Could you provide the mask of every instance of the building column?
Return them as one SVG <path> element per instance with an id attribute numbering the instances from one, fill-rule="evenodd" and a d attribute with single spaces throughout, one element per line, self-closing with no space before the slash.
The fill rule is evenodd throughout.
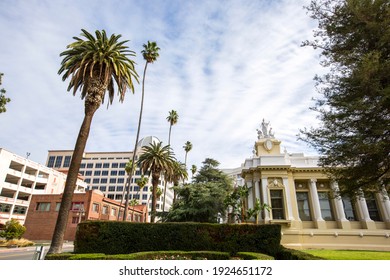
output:
<path id="1" fill-rule="evenodd" d="M 380 197 L 380 202 L 382 206 L 381 208 L 383 209 L 383 219 L 386 224 L 388 229 L 390 229 L 390 199 L 388 194 L 385 188 L 383 188 L 379 195 Z"/>
<path id="2" fill-rule="evenodd" d="M 341 197 L 338 195 L 334 198 L 333 199 L 334 203 L 336 212 L 336 220 L 339 228 L 344 229 L 349 229 L 351 228 L 350 223 L 346 218 L 344 208 Z M 334 194 L 338 194 L 339 192 L 339 187 L 337 182 L 333 181 L 331 183 L 331 190 L 332 188 Z"/>
<path id="3" fill-rule="evenodd" d="M 366 229 L 375 229 L 375 222 L 371 220 L 365 198 L 362 196 L 357 199 L 357 203 L 359 206 L 360 211 L 361 219 L 360 221 L 363 228 Z"/>
<path id="4" fill-rule="evenodd" d="M 311 179 L 309 184 L 310 194 L 313 205 L 314 220 L 315 224 L 318 229 L 326 229 L 326 224 L 322 217 L 321 212 L 318 194 L 316 184 L 317 180 L 315 179 Z"/>
<path id="5" fill-rule="evenodd" d="M 251 208 L 253 209 L 254 204 L 253 201 L 254 201 L 253 188 L 252 176 L 246 176 L 245 178 L 245 182 L 247 186 L 248 190 L 247 205 L 248 209 Z"/>
<path id="6" fill-rule="evenodd" d="M 292 205 L 291 196 L 288 185 L 288 178 L 286 177 L 282 177 L 284 189 L 286 200 L 286 207 L 287 211 L 286 215 L 286 219 L 292 221 L 294 220 L 294 217 L 292 211 Z"/>
<path id="7" fill-rule="evenodd" d="M 262 177 L 261 180 L 261 188 L 262 202 L 270 206 L 270 202 L 268 196 L 268 178 L 266 177 Z M 270 215 L 269 211 L 265 210 L 264 211 L 264 222 L 267 223 L 270 221 Z"/>

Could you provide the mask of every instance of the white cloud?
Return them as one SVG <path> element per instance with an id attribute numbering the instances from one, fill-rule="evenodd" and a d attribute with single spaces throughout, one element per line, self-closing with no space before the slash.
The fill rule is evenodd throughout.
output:
<path id="1" fill-rule="evenodd" d="M 0 45 L 0 71 L 5 73 L 3 85 L 12 101 L 8 106 L 8 111 L 0 116 L 0 146 L 13 152 L 23 155 L 28 151 L 31 159 L 44 163 L 49 149 L 72 149 L 83 117 L 83 102 L 66 91 L 67 85 L 57 74 L 61 59 L 59 55 L 72 40 L 72 36 L 78 36 L 82 27 L 92 32 L 96 29 L 106 29 L 108 33 L 122 34 L 124 40 L 130 39 L 129 47 L 137 52 L 136 62 L 141 83 L 144 64 L 140 51 L 147 40 L 156 41 L 161 49 L 158 61 L 148 66 L 146 78 L 145 104 L 140 137 L 154 135 L 167 143 L 169 126 L 166 118 L 170 110 L 177 110 L 180 119 L 172 130 L 172 144 L 178 159 L 184 161 L 184 151 L 182 147 L 187 140 L 193 143 L 193 149 L 188 155 L 188 164 L 200 165 L 207 156 L 221 161 L 221 167 L 234 167 L 240 165 L 251 153 L 258 126 L 263 118 L 270 120 L 277 137 L 290 152 L 312 152 L 305 143 L 296 141 L 298 130 L 315 124 L 315 114 L 308 109 L 312 104 L 311 98 L 316 95 L 313 79 L 314 75 L 320 72 L 318 53 L 308 48 L 299 47 L 302 41 L 310 38 L 315 24 L 301 7 L 309 1 L 240 1 L 88 1 L 0 1 L 0 37 L 5 38 Z M 135 95 L 128 93 L 123 104 L 115 103 L 107 110 L 105 104 L 96 112 L 87 146 L 88 151 L 117 151 L 133 149 L 138 120 L 141 86 L 137 84 Z"/>

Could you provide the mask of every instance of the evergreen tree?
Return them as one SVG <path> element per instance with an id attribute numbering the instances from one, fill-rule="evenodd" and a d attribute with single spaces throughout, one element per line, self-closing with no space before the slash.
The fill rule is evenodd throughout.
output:
<path id="1" fill-rule="evenodd" d="M 306 141 L 321 153 L 320 164 L 339 183 L 341 192 L 352 194 L 359 194 L 363 190 L 382 190 L 390 186 L 390 41 L 390 2 L 386 0 L 313 0 L 307 8 L 312 18 L 318 21 L 318 29 L 314 31 L 315 40 L 306 42 L 302 45 L 320 49 L 322 53 L 322 65 L 328 69 L 328 74 L 315 77 L 317 88 L 322 97 L 317 100 L 313 109 L 318 113 L 321 122 L 318 128 L 303 129 L 299 138 Z"/>

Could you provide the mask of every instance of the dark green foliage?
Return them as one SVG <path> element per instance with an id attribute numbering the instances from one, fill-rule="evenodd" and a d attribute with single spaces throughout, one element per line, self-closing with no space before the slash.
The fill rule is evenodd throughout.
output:
<path id="1" fill-rule="evenodd" d="M 238 252 L 235 256 L 241 259 L 248 260 L 274 260 L 274 257 L 265 254 L 250 252 Z"/>
<path id="2" fill-rule="evenodd" d="M 274 255 L 276 260 L 323 260 L 323 258 L 315 256 L 312 255 L 301 251 L 286 248 L 282 246 L 281 245 L 280 251 L 279 249 L 275 255 Z"/>
<path id="3" fill-rule="evenodd" d="M 12 219 L 11 220 L 6 222 L 4 230 L 0 231 L 0 237 L 2 237 L 6 239 L 6 240 L 19 239 L 20 239 L 25 232 L 26 230 L 26 228 L 17 221 L 18 220 Z"/>
<path id="4" fill-rule="evenodd" d="M 219 224 L 195 223 L 164 223 L 152 224 L 117 222 L 115 221 L 105 222 L 92 221 L 79 224 L 74 244 L 76 253 L 130 254 L 129 253 L 145 251 L 173 251 L 177 250 L 188 251 L 216 251 L 227 252 L 234 256 L 238 251 L 254 252 L 259 252 L 274 256 L 280 248 L 280 225 L 241 225 Z"/>
<path id="5" fill-rule="evenodd" d="M 5 107 L 7 103 L 11 101 L 9 97 L 8 99 L 5 95 L 6 91 L 3 87 L 1 90 L 0 88 L 0 113 L 2 113 L 6 112 L 6 107 Z M 0 86 L 2 83 L 2 79 L 3 73 L 0 73 Z"/>
<path id="6" fill-rule="evenodd" d="M 386 0 L 362 0 L 356 1 L 336 0 L 313 0 L 308 8 L 312 18 L 318 21 L 318 29 L 314 31 L 315 40 L 311 42 L 307 41 L 304 45 L 322 50 L 322 64 L 330 71 L 322 77 L 316 77 L 318 91 L 322 96 L 316 103 L 313 110 L 318 112 L 321 123 L 319 128 L 304 129 L 300 138 L 309 143 L 321 153 L 322 157 L 320 163 L 339 184 L 342 191 L 353 195 L 360 195 L 360 190 L 379 190 L 390 185 L 390 159 L 389 155 L 390 147 L 390 2 Z"/>

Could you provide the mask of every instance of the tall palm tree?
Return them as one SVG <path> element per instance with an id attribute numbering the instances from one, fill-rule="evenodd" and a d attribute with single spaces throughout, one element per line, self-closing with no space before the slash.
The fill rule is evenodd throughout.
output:
<path id="1" fill-rule="evenodd" d="M 175 159 L 169 145 L 163 147 L 161 142 L 156 143 L 152 143 L 148 146 L 143 146 L 143 152 L 138 159 L 138 163 L 144 173 L 149 170 L 150 170 L 152 178 L 152 199 L 151 220 L 152 224 L 155 220 L 156 213 L 157 195 L 157 190 L 160 176 L 163 171 L 166 174 L 171 174 L 173 169 L 173 163 Z"/>
<path id="2" fill-rule="evenodd" d="M 191 168 L 192 177 L 193 177 L 197 170 L 197 166 L 193 164 Z"/>
<path id="3" fill-rule="evenodd" d="M 187 163 L 187 156 L 188 152 L 192 150 L 192 143 L 189 141 L 187 141 L 183 147 L 185 151 L 185 166 Z"/>
<path id="4" fill-rule="evenodd" d="M 134 52 L 130 50 L 124 44 L 129 41 L 119 41 L 121 35 L 112 35 L 108 38 L 104 30 L 95 32 L 96 38 L 86 30 L 82 29 L 81 36 L 86 38 L 73 37 L 76 41 L 67 46 L 67 50 L 60 54 L 63 58 L 58 74 L 63 74 L 62 80 L 70 79 L 68 91 L 73 90 L 73 95 L 76 95 L 77 90 L 81 90 L 81 98 L 85 100 L 84 119 L 77 138 L 67 177 L 60 207 L 51 245 L 48 253 L 59 253 L 62 251 L 63 239 L 68 219 L 68 215 L 71 204 L 81 162 L 87 141 L 93 116 L 96 111 L 104 101 L 106 92 L 108 92 L 108 105 L 112 103 L 115 94 L 114 85 L 116 85 L 119 96 L 119 101 L 123 101 L 126 90 L 129 89 L 134 92 L 133 78 L 138 82 L 138 75 L 134 67 L 135 62 L 128 57 L 135 56 Z"/>
<path id="5" fill-rule="evenodd" d="M 168 117 L 166 118 L 169 123 L 170 123 L 169 130 L 168 144 L 170 147 L 171 133 L 172 126 L 176 124 L 178 120 L 179 117 L 176 111 L 175 110 L 171 110 L 169 113 Z M 163 206 L 162 205 L 163 212 L 165 212 L 166 195 L 167 181 L 166 179 L 165 181 L 164 187 Z"/>
<path id="6" fill-rule="evenodd" d="M 176 111 L 175 110 L 171 110 L 169 113 L 168 117 L 166 118 L 167 120 L 170 124 L 169 128 L 169 132 L 168 145 L 170 145 L 171 133 L 172 126 L 176 124 L 178 120 L 179 117 Z"/>
<path id="7" fill-rule="evenodd" d="M 155 62 L 159 56 L 159 52 L 160 48 L 158 47 L 156 42 L 152 42 L 148 41 L 147 44 L 142 45 L 144 49 L 141 52 L 146 62 L 145 63 L 143 74 L 142 88 L 142 92 L 140 110 L 138 125 L 136 138 L 135 145 L 133 152 L 133 154 L 132 161 L 135 162 L 136 152 L 138 147 L 137 147 L 139 139 L 143 109 L 144 100 L 145 80 L 146 72 L 148 64 L 151 63 Z M 129 194 L 129 188 L 128 187 L 127 192 L 124 215 L 124 221 L 128 214 Z M 129 178 L 130 183 L 135 170 L 135 166 L 133 166 L 133 170 L 131 172 Z"/>
<path id="8" fill-rule="evenodd" d="M 125 183 L 125 187 L 124 187 L 122 196 L 121 201 L 121 205 L 123 202 L 124 197 L 125 199 L 125 194 L 129 195 L 127 192 L 127 191 L 130 187 L 131 184 L 130 179 L 131 181 L 131 177 L 130 175 L 133 169 L 133 160 L 129 159 L 125 166 L 125 171 L 127 175 L 127 179 Z M 118 220 L 120 220 L 122 218 L 124 221 L 127 219 L 127 216 L 124 215 L 121 217 L 121 211 L 119 211 L 118 216 Z"/>
<path id="9" fill-rule="evenodd" d="M 173 202 L 174 203 L 176 199 L 176 189 L 179 184 L 179 181 L 188 179 L 188 175 L 185 164 L 181 163 L 183 162 L 175 161 L 173 165 L 173 169 L 168 179 L 169 181 L 173 182 L 174 187 L 174 191 Z"/>

